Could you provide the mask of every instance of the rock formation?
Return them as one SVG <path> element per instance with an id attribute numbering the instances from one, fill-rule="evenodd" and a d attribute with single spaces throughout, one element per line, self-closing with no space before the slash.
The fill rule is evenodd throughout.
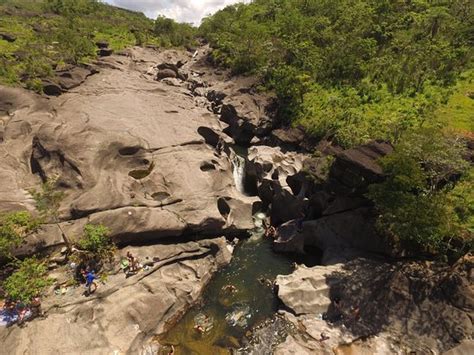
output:
<path id="1" fill-rule="evenodd" d="M 355 343 L 354 348 L 360 346 L 369 348 L 374 353 L 403 353 L 403 351 L 415 351 L 421 353 L 440 353 L 472 338 L 473 333 L 474 299 L 472 267 L 474 262 L 472 256 L 467 256 L 451 267 L 438 263 L 409 262 L 387 263 L 362 259 L 358 259 L 345 264 L 334 265 L 329 267 L 299 268 L 291 275 L 277 277 L 279 298 L 298 316 L 287 315 L 290 321 L 304 324 L 304 331 L 313 338 L 308 341 L 298 336 L 290 338 L 280 346 L 280 351 L 293 347 L 294 343 L 306 351 L 318 349 L 322 353 L 331 353 L 332 348 L 354 342 L 357 338 L 369 339 L 364 345 Z M 330 337 L 324 341 L 317 341 L 322 333 Z M 385 350 L 381 349 L 380 339 L 383 339 Z M 328 319 L 329 324 L 318 319 Z"/>
<path id="2" fill-rule="evenodd" d="M 3 350 L 10 354 L 29 352 L 31 343 L 38 353 L 79 353 L 136 352 L 153 336 L 163 332 L 189 307 L 198 300 L 203 288 L 217 270 L 229 262 L 232 250 L 224 238 L 214 239 L 219 236 L 245 235 L 253 226 L 252 216 L 259 198 L 245 196 L 236 189 L 228 147 L 224 149 L 224 126 L 215 115 L 199 105 L 187 87 L 173 86 L 155 80 L 156 75 L 149 75 L 169 62 L 190 61 L 190 55 L 174 51 L 157 52 L 150 49 L 135 48 L 118 55 L 104 57 L 88 68 L 73 67 L 57 74 L 45 88 L 45 93 L 53 96 L 40 96 L 22 89 L 0 87 L 0 151 L 3 157 L 0 163 L 0 212 L 25 209 L 35 212 L 35 203 L 29 191 L 53 177 L 65 197 L 61 204 L 59 225 L 45 225 L 16 251 L 17 255 L 29 255 L 37 251 L 57 252 L 65 246 L 62 231 L 68 236 L 68 242 L 74 242 L 81 234 L 85 223 L 104 224 L 110 229 L 112 239 L 120 246 L 137 245 L 130 250 L 142 261 L 147 257 L 158 260 L 151 269 L 128 279 L 117 271 L 90 298 L 83 298 L 81 289 L 69 288 L 65 296 L 47 296 L 42 304 L 49 317 L 31 322 L 26 328 L 0 328 Z M 59 256 L 51 259 L 52 273 L 57 285 L 65 285 L 68 266 L 61 266 L 65 259 Z M 180 66 L 181 80 L 185 80 L 193 62 Z M 165 239 L 174 243 L 160 244 Z M 188 85 L 196 85 L 195 77 Z"/>

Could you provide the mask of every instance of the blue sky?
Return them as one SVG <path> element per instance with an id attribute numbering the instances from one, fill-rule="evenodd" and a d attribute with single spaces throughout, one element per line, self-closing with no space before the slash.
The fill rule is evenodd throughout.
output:
<path id="1" fill-rule="evenodd" d="M 220 9 L 228 5 L 240 2 L 249 2 L 249 0 L 105 0 L 105 2 L 121 7 L 142 12 L 151 18 L 155 18 L 159 15 L 163 15 L 167 17 L 172 18 L 180 22 L 186 22 L 198 25 L 203 17 Z"/>

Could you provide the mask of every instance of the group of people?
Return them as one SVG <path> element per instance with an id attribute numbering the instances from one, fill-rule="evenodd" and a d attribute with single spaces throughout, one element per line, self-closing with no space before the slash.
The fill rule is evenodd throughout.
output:
<path id="1" fill-rule="evenodd" d="M 0 304 L 0 326 L 9 326 L 16 323 L 20 325 L 24 323 L 25 321 L 33 319 L 35 317 L 42 316 L 41 304 L 41 300 L 39 296 L 35 296 L 28 304 L 20 301 L 14 301 L 7 298 L 1 306 Z"/>

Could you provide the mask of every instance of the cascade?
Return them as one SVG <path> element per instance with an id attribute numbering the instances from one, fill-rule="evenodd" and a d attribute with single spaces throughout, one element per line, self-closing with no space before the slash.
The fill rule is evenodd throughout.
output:
<path id="1" fill-rule="evenodd" d="M 232 150 L 231 158 L 233 169 L 233 175 L 236 187 L 238 191 L 244 194 L 245 194 L 245 188 L 244 184 L 245 178 L 245 165 L 246 163 L 245 158 L 242 157 L 233 151 Z"/>

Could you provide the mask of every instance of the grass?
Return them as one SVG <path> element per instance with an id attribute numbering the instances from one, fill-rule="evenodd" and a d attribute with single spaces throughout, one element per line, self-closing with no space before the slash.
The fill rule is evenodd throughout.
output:
<path id="1" fill-rule="evenodd" d="M 56 68 L 68 64 L 73 64 L 92 61 L 96 56 L 94 42 L 103 40 L 107 41 L 111 49 L 118 50 L 138 44 L 144 45 L 151 44 L 159 45 L 160 41 L 153 33 L 154 21 L 149 19 L 142 14 L 99 3 L 94 12 L 75 15 L 74 17 L 59 15 L 46 10 L 42 1 L 32 1 L 0 0 L 0 32 L 4 32 L 15 36 L 17 40 L 11 43 L 0 39 L 0 84 L 9 85 L 16 85 L 21 84 L 26 87 L 41 92 L 41 80 L 51 76 Z"/>
<path id="2" fill-rule="evenodd" d="M 462 78 L 456 86 L 453 93 L 446 106 L 439 108 L 436 114 L 440 121 L 446 124 L 448 128 L 465 133 L 474 133 L 474 69 L 463 74 Z"/>

